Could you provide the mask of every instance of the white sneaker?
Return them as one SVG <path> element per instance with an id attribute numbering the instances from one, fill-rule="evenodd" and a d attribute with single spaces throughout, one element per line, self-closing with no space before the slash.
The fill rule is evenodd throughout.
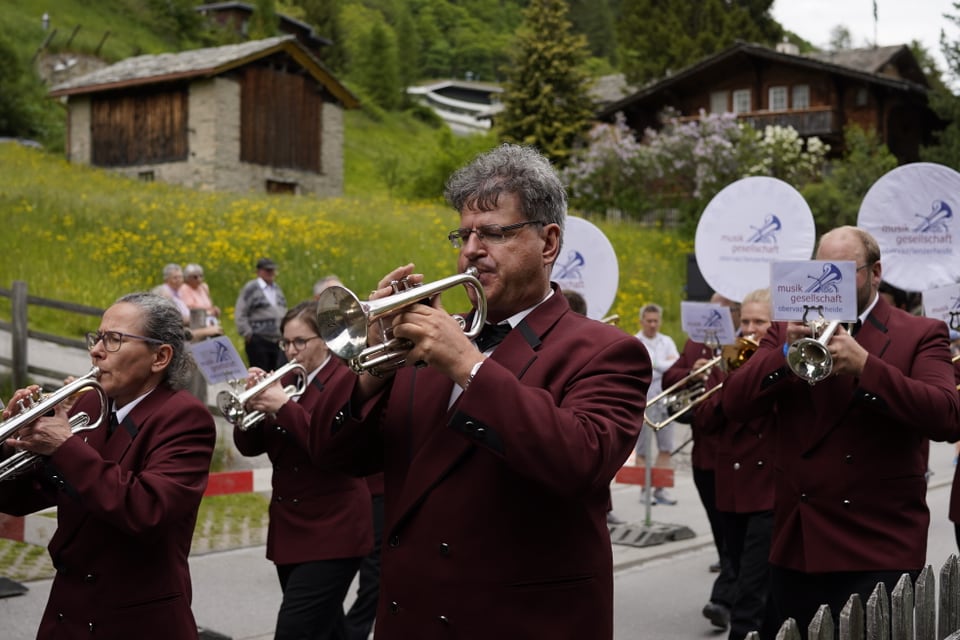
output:
<path id="1" fill-rule="evenodd" d="M 654 490 L 654 500 L 657 504 L 670 505 L 668 506 L 676 505 L 678 501 L 670 495 L 665 488 L 658 488 Z"/>

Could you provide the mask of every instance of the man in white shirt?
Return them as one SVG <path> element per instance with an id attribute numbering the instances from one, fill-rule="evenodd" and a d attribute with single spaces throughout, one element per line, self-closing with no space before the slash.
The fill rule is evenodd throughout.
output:
<path id="1" fill-rule="evenodd" d="M 679 358 L 679 352 L 672 338 L 659 332 L 662 319 L 662 308 L 656 304 L 650 303 L 643 306 L 639 315 L 641 330 L 636 336 L 647 349 L 653 366 L 652 378 L 647 397 L 649 415 L 652 420 L 659 421 L 666 417 L 666 409 L 661 402 L 651 406 L 649 401 L 662 392 L 662 375 Z M 654 466 L 659 467 L 672 467 L 671 454 L 673 447 L 674 426 L 672 423 L 656 432 L 656 437 L 658 452 Z M 646 456 L 646 441 L 649 436 L 649 427 L 644 423 L 636 448 L 638 465 L 644 464 Z M 665 488 L 657 488 L 654 492 L 654 500 L 660 504 L 675 505 L 677 501 L 668 492 Z"/>

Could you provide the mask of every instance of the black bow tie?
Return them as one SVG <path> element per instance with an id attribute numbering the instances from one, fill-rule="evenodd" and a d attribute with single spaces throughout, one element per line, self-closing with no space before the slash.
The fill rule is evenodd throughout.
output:
<path id="1" fill-rule="evenodd" d="M 119 425 L 116 413 L 117 412 L 111 411 L 109 416 L 108 433 L 108 439 L 113 433 Z"/>
<path id="2" fill-rule="evenodd" d="M 481 352 L 485 352 L 491 349 L 500 343 L 511 330 L 509 323 L 495 324 L 485 323 L 479 335 L 476 340 L 476 346 Z"/>

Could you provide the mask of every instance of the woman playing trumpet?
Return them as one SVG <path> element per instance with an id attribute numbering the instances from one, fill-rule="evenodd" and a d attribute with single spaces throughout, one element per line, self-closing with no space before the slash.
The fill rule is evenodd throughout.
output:
<path id="1" fill-rule="evenodd" d="M 182 388 L 192 368 L 180 313 L 170 300 L 150 293 L 127 294 L 105 311 L 98 330 L 86 336 L 92 362 L 99 370 L 98 382 L 107 396 L 113 429 L 106 425 L 74 434 L 67 418 L 80 412 L 101 415 L 98 394 L 85 393 L 68 412 L 65 401 L 58 404 L 53 412 L 28 423 L 4 443 L 6 447 L 43 456 L 41 464 L 14 479 L 0 483 L 0 511 L 19 516 L 56 505 L 58 528 L 48 547 L 57 570 L 37 638 L 198 638 L 197 627 L 191 612 L 191 587 L 188 556 L 201 497 L 205 489 L 216 436 L 213 419 L 206 407 Z M 36 388 L 16 390 L 3 414 L 4 421 L 19 413 L 19 402 L 29 397 Z"/>
<path id="2" fill-rule="evenodd" d="M 283 389 L 288 380 L 278 380 L 247 401 L 247 409 L 271 415 L 247 430 L 234 429 L 234 442 L 241 453 L 250 457 L 266 453 L 273 464 L 272 494 L 266 554 L 276 565 L 283 596 L 277 620 L 275 638 L 340 638 L 344 632 L 343 600 L 364 556 L 372 550 L 373 541 L 370 493 L 363 479 L 321 469 L 313 464 L 308 453 L 311 413 L 326 400 L 325 389 L 337 385 L 341 379 L 355 377 L 349 368 L 331 354 L 319 334 L 316 318 L 316 301 L 302 303 L 287 313 L 281 323 L 282 338 L 279 343 L 287 358 L 302 364 L 307 372 L 306 391 L 296 400 Z M 253 366 L 249 371 L 248 388 L 257 384 L 267 372 Z"/>

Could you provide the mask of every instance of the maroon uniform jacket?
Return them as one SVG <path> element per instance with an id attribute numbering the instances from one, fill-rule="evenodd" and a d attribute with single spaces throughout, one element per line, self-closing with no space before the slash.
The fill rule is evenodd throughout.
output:
<path id="1" fill-rule="evenodd" d="M 894 308 L 880 298 L 855 339 L 870 353 L 861 377 L 832 376 L 812 386 L 793 374 L 785 365 L 784 348 L 787 325 L 777 322 L 765 335 L 757 352 L 726 382 L 722 402 L 724 410 L 734 420 L 748 420 L 777 408 L 776 501 L 771 563 L 806 573 L 847 571 L 918 570 L 924 567 L 929 514 L 925 499 L 929 438 L 940 440 L 958 438 L 958 399 L 950 357 L 946 325 L 942 321 L 913 316 Z"/>
<path id="2" fill-rule="evenodd" d="M 338 379 L 354 380 L 355 374 L 337 358 L 332 357 L 313 379 L 298 402 L 289 401 L 280 410 L 275 419 L 262 420 L 257 426 L 245 431 L 234 428 L 234 441 L 241 454 L 252 456 L 267 453 L 273 465 L 272 485 L 266 553 L 267 558 L 280 565 L 330 559 L 364 556 L 373 549 L 373 533 L 369 491 L 365 482 L 336 471 L 321 469 L 311 461 L 307 448 L 310 417 L 313 411 L 329 399 L 326 390 L 335 384 Z"/>
<path id="3" fill-rule="evenodd" d="M 695 362 L 701 358 L 711 359 L 713 356 L 705 345 L 688 339 L 685 344 L 680 356 L 664 374 L 661 385 L 666 389 L 675 384 L 691 373 Z M 706 470 L 714 470 L 716 465 L 717 443 L 718 436 L 716 432 L 703 432 L 692 425 L 693 442 L 691 452 L 691 463 L 693 467 Z"/>
<path id="4" fill-rule="evenodd" d="M 722 388 L 700 403 L 695 410 L 696 437 L 703 436 L 716 439 L 716 465 L 715 472 L 716 506 L 719 511 L 731 513 L 752 513 L 772 510 L 774 506 L 774 493 L 773 466 L 775 451 L 775 412 L 771 412 L 745 422 L 730 421 L 724 414 L 721 407 L 721 399 L 727 388 L 725 383 Z M 727 378 L 737 375 L 736 371 L 725 374 L 716 366 L 711 372 L 706 385 L 709 390 Z"/>
<path id="5" fill-rule="evenodd" d="M 557 288 L 554 294 L 513 329 L 481 368 L 467 390 L 448 408 L 454 382 L 432 369 L 401 368 L 388 391 L 363 408 L 370 419 L 361 422 L 350 416 L 350 408 L 324 416 L 315 412 L 316 434 L 337 435 L 330 442 L 317 442 L 330 459 L 362 473 L 385 469 L 385 518 L 380 601 L 376 624 L 378 640 L 428 640 L 434 638 L 531 638 L 610 639 L 613 633 L 612 554 L 606 519 L 610 483 L 636 443 L 652 368 L 642 343 L 621 330 L 575 314 Z M 350 384 L 341 391 L 344 402 L 352 392 Z"/>
<path id="6" fill-rule="evenodd" d="M 198 632 L 191 610 L 191 586 L 188 557 L 200 502 L 206 486 L 216 435 L 214 420 L 205 406 L 187 391 L 173 391 L 162 385 L 141 400 L 109 438 L 107 425 L 72 436 L 36 471 L 0 485 L 0 511 L 20 516 L 56 504 L 58 527 L 48 547 L 57 571 L 37 637 L 61 640 L 75 638 L 144 639 L 197 638 Z M 95 419 L 101 410 L 95 393 L 83 395 L 71 412 L 85 411 Z"/>

